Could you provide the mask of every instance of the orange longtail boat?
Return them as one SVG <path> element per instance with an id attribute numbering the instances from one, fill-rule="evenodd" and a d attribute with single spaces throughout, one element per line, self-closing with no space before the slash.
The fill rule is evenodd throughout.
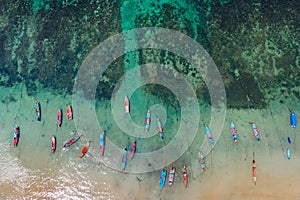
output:
<path id="1" fill-rule="evenodd" d="M 83 158 L 86 154 L 90 146 L 90 141 L 87 142 L 87 143 L 83 148 L 81 152 L 83 153 L 79 156 L 78 155 L 78 159 L 79 159 Z"/>
<path id="2" fill-rule="evenodd" d="M 68 120 L 72 120 L 73 118 L 73 113 L 71 105 L 68 105 L 66 111 L 67 115 L 66 116 Z"/>
<path id="3" fill-rule="evenodd" d="M 61 127 L 62 123 L 62 112 L 60 108 L 59 107 L 57 116 L 58 118 L 58 127 Z"/>

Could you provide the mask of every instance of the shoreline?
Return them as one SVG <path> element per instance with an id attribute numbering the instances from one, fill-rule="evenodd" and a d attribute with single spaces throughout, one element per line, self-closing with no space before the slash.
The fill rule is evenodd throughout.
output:
<path id="1" fill-rule="evenodd" d="M 71 191 L 79 186 L 83 198 L 90 198 L 94 195 L 105 198 L 118 199 L 125 196 L 131 199 L 182 199 L 188 197 L 192 199 L 283 199 L 296 199 L 300 197 L 299 187 L 300 181 L 296 179 L 297 170 L 300 166 L 300 149 L 297 144 L 298 129 L 292 129 L 289 125 L 289 111 L 287 106 L 273 101 L 267 109 L 245 109 L 241 110 L 233 109 L 227 109 L 226 120 L 220 137 L 211 153 L 206 156 L 206 172 L 201 172 L 198 156 L 198 152 L 202 142 L 206 138 L 204 126 L 200 126 L 197 134 L 192 144 L 184 154 L 177 161 L 173 163 L 177 170 L 174 184 L 170 187 L 159 188 L 159 171 L 143 174 L 120 173 L 105 166 L 102 162 L 110 162 L 109 153 L 102 160 L 98 158 L 99 151 L 96 140 L 91 146 L 90 154 L 80 162 L 75 159 L 79 154 L 81 149 L 85 142 L 79 143 L 67 152 L 63 152 L 60 147 L 61 142 L 71 138 L 70 131 L 75 130 L 74 122 L 64 119 L 62 127 L 57 130 L 57 107 L 71 103 L 71 97 L 61 96 L 54 96 L 44 91 L 40 94 L 42 105 L 42 122 L 36 122 L 33 106 L 36 99 L 23 94 L 21 99 L 20 91 L 16 88 L 6 95 L 14 95 L 16 101 L 7 104 L 0 102 L 3 111 L 1 115 L 0 130 L 1 137 L 0 142 L 2 148 L 6 149 L 7 158 L 1 158 L 1 163 L 6 163 L 0 170 L 1 177 L 0 182 L 0 196 L 18 199 L 22 196 L 12 196 L 11 192 L 16 186 L 20 195 L 37 198 L 54 196 L 64 198 L 68 197 L 55 192 L 60 181 L 66 184 L 65 195 L 71 196 Z M 12 132 L 16 124 L 20 125 L 22 134 L 18 148 L 12 148 Z M 262 138 L 260 144 L 255 140 L 249 121 L 256 121 Z M 251 164 L 254 151 L 257 165 L 257 186 L 252 183 Z M 58 151 L 52 156 L 49 142 L 53 133 L 58 136 Z M 238 143 L 234 143 L 231 137 L 230 124 L 231 119 L 235 123 L 238 136 Z M 187 164 L 188 181 L 188 188 L 184 188 L 181 170 L 183 164 Z M 72 173 L 79 173 L 78 181 L 68 185 L 63 179 Z M 201 110 L 201 116 L 208 120 L 210 115 L 206 108 Z M 286 159 L 286 148 L 291 148 L 291 160 Z M 294 106 L 295 113 L 300 113 L 300 107 Z M 82 187 L 80 180 L 88 178 Z M 291 145 L 287 141 L 287 137 L 292 139 Z M 103 112 L 108 112 L 112 108 L 108 107 Z M 167 132 L 172 131 L 172 127 L 166 128 Z M 45 179 L 49 181 L 45 186 Z M 45 104 L 47 99 L 49 105 Z M 44 185 L 44 189 L 39 184 Z M 170 166 L 165 167 L 169 170 Z M 99 119 L 100 121 L 108 119 Z"/>

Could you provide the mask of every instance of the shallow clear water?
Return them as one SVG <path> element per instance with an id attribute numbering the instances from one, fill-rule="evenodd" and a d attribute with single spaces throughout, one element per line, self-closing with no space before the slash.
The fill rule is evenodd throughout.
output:
<path id="1" fill-rule="evenodd" d="M 126 195 L 130 198 L 136 196 L 138 179 L 143 181 L 144 179 L 149 183 L 153 183 L 150 187 L 156 190 L 158 189 L 156 182 L 151 181 L 157 172 L 146 174 L 123 174 L 120 172 L 121 168 L 121 154 L 110 152 L 109 145 L 105 150 L 104 157 L 100 159 L 99 152 L 99 132 L 89 132 L 90 129 L 78 130 L 83 135 L 81 139 L 70 147 L 65 150 L 62 149 L 63 142 L 68 140 L 73 137 L 72 131 L 76 129 L 74 122 L 66 120 L 64 115 L 62 127 L 57 128 L 57 107 L 61 107 L 64 111 L 63 105 L 68 101 L 60 96 L 53 96 L 49 92 L 41 91 L 41 96 L 40 100 L 42 113 L 42 121 L 36 121 L 35 111 L 31 105 L 33 98 L 19 95 L 22 88 L 18 87 L 10 93 L 17 98 L 22 98 L 21 102 L 10 103 L 5 105 L 1 104 L 5 109 L 1 116 L 2 124 L 0 143 L 3 155 L 0 159 L 2 165 L 0 169 L 0 182 L 1 188 L 0 193 L 3 197 L 19 199 L 20 197 L 31 198 L 96 199 L 116 199 L 120 195 Z M 153 109 L 153 115 L 150 130 L 147 134 L 152 134 L 149 138 L 142 138 L 130 136 L 119 128 L 113 118 L 110 107 L 110 101 L 98 101 L 95 106 L 99 124 L 107 134 L 106 139 L 110 141 L 120 148 L 127 145 L 129 149 L 133 140 L 137 140 L 137 153 L 133 161 L 128 158 L 127 169 L 131 171 L 138 167 L 139 159 L 138 154 L 160 149 L 169 142 L 173 140 L 178 124 L 175 113 L 176 109 L 166 106 L 165 108 L 168 115 L 161 115 L 165 133 L 165 140 L 161 141 L 157 132 L 155 109 Z M 154 106 L 161 105 L 157 108 L 163 109 L 164 102 L 154 96 L 150 97 L 144 102 L 135 102 L 134 96 L 139 94 L 140 89 L 133 94 L 131 111 L 133 122 L 142 128 L 145 126 L 145 112 L 140 112 L 141 109 L 147 111 L 148 105 Z M 18 147 L 14 148 L 12 145 L 12 139 L 14 128 L 17 123 L 20 127 L 20 138 Z M 77 160 L 81 150 L 88 139 L 92 142 L 88 153 L 83 159 Z M 57 141 L 57 149 L 54 155 L 51 151 L 51 139 L 52 135 L 56 135 Z M 74 110 L 74 120 L 78 117 Z M 133 193 L 125 194 L 131 189 Z M 10 108 L 15 108 L 10 112 Z"/>
<path id="2" fill-rule="evenodd" d="M 274 122 L 287 114 L 289 109 L 299 112 L 299 54 L 297 50 L 299 46 L 299 15 L 294 5 L 284 2 L 266 2 L 262 3 L 223 1 L 160 1 L 92 1 L 88 3 L 69 1 L 59 4 L 42 1 L 36 1 L 18 6 L 19 1 L 1 4 L 0 27 L 0 151 L 0 198 L 17 199 L 27 198 L 39 199 L 134 199 L 138 197 L 154 199 L 167 199 L 183 193 L 180 167 L 187 165 L 192 187 L 204 186 L 203 182 L 217 169 L 226 167 L 226 177 L 232 150 L 242 160 L 251 160 L 253 151 L 261 151 L 261 157 L 272 157 L 275 148 L 283 158 L 285 154 L 286 136 L 291 136 L 293 143 L 292 155 L 297 153 L 296 144 L 296 130 L 273 130 L 277 123 L 270 127 L 264 127 L 265 116 L 269 116 Z M 215 127 L 214 120 L 223 115 L 220 110 L 211 110 L 212 96 L 221 94 L 208 92 L 206 77 L 199 73 L 183 58 L 170 52 L 153 49 L 146 49 L 127 52 L 146 41 L 138 41 L 138 35 L 133 34 L 123 41 L 114 41 L 121 47 L 114 51 L 114 44 L 105 47 L 105 58 L 97 63 L 101 68 L 104 61 L 116 52 L 123 51 L 125 55 L 112 58 L 113 62 L 101 77 L 99 90 L 96 102 L 71 96 L 75 76 L 90 51 L 110 36 L 139 27 L 161 27 L 175 30 L 192 38 L 209 52 L 218 66 L 226 91 L 228 106 L 236 108 L 248 108 L 239 113 L 243 117 L 227 114 L 228 121 L 237 120 L 239 139 L 246 142 L 233 146 L 228 125 Z M 156 68 L 140 68 L 136 71 L 131 71 L 139 65 L 150 63 L 162 64 L 178 71 L 171 76 L 165 76 L 171 80 L 182 77 L 189 82 L 197 95 L 200 114 L 194 116 L 195 110 L 187 104 L 180 104 L 182 100 L 170 91 L 154 84 L 141 84 L 149 80 L 158 80 L 169 72 L 166 68 L 163 74 Z M 213 159 L 202 122 L 211 125 L 213 138 L 218 129 L 225 133 L 221 137 L 216 153 L 226 151 L 226 159 L 221 156 Z M 173 164 L 178 168 L 175 183 L 171 188 L 159 189 L 158 180 L 160 168 L 169 168 Z M 137 140 L 137 153 L 133 160 L 128 159 L 125 174 L 121 173 L 121 149 L 126 146 L 129 150 L 133 140 Z M 74 109 L 74 121 L 67 121 L 64 115 L 62 127 L 57 128 L 57 109 L 61 108 L 64 114 L 68 103 L 80 106 Z M 247 120 L 258 120 L 258 126 L 262 128 L 262 146 L 252 142 Z M 198 159 L 199 149 L 206 153 L 209 173 L 202 176 Z M 83 134 L 82 139 L 66 150 L 62 150 L 63 143 L 73 137 L 73 129 Z M 107 143 L 103 159 L 99 155 L 99 135 L 100 131 L 106 131 Z M 21 132 L 19 146 L 13 149 L 12 136 L 16 124 L 20 126 Z M 40 100 L 42 112 L 42 120 L 37 122 L 33 107 L 36 100 Z M 170 50 L 178 48 L 188 53 L 192 53 L 178 37 Z M 77 160 L 82 148 L 88 140 L 92 142 L 88 153 L 83 159 Z M 156 123 L 159 117 L 162 121 L 165 137 L 163 141 L 158 136 Z M 152 114 L 150 130 L 145 132 L 145 118 L 147 110 L 151 110 Z M 125 95 L 130 97 L 131 107 L 130 115 L 124 113 L 124 100 Z M 54 155 L 51 151 L 51 135 L 56 135 L 58 148 Z M 123 86 L 118 85 L 122 75 L 135 72 Z M 96 71 L 86 70 L 83 77 L 90 81 L 98 77 L 88 76 Z M 173 81 L 171 85 L 180 91 L 186 91 L 186 87 Z M 145 36 L 146 40 L 157 39 L 150 29 Z M 250 108 L 264 108 L 252 117 Z M 200 124 L 183 119 L 187 113 Z M 132 92 L 128 88 L 137 84 L 141 85 Z M 164 41 L 173 41 L 171 33 Z M 219 84 L 214 77 L 211 82 L 214 86 Z M 211 120 L 213 112 L 221 113 Z M 184 102 L 188 102 L 190 95 L 185 95 Z M 185 128 L 181 135 L 177 131 L 184 126 Z M 275 107 L 268 107 L 269 102 L 274 103 Z M 289 125 L 283 120 L 282 128 Z M 196 130 L 194 137 L 190 130 Z M 152 157 L 146 157 L 155 151 Z M 88 91 L 92 87 L 83 88 Z M 275 134 L 277 140 L 272 141 Z M 136 173 L 141 171 L 150 173 Z"/>

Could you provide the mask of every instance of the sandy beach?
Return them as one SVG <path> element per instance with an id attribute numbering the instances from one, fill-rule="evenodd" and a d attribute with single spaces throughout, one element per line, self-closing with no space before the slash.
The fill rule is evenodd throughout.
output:
<path id="1" fill-rule="evenodd" d="M 275 102 L 271 103 L 268 109 L 261 110 L 249 109 L 242 110 L 228 109 L 222 134 L 215 147 L 206 157 L 206 170 L 201 172 L 198 154 L 202 141 L 206 139 L 204 126 L 200 126 L 196 138 L 183 156 L 173 163 L 177 170 L 174 184 L 170 187 L 159 188 L 159 171 L 142 174 L 122 173 L 104 165 L 114 158 L 105 155 L 102 161 L 99 157 L 99 141 L 93 138 L 89 152 L 84 159 L 78 161 L 77 157 L 80 153 L 81 149 L 89 138 L 85 137 L 66 152 L 60 148 L 61 144 L 72 137 L 69 132 L 76 129 L 73 121 L 67 121 L 64 116 L 62 127 L 57 128 L 57 110 L 59 106 L 64 112 L 66 105 L 71 102 L 71 97 L 64 97 L 44 92 L 37 97 L 41 103 L 42 111 L 42 122 L 36 122 L 33 106 L 35 101 L 34 97 L 28 97 L 21 87 L 16 87 L 12 89 L 2 89 L 1 98 L 1 148 L 4 156 L 0 158 L 2 164 L 0 168 L 0 197 L 7 199 L 33 198 L 38 199 L 42 198 L 51 199 L 63 198 L 68 199 L 196 199 L 300 199 L 299 189 L 300 183 L 297 174 L 300 164 L 299 158 L 300 152 L 297 143 L 298 130 L 289 127 L 289 106 Z M 17 148 L 13 148 L 12 141 L 12 136 L 15 125 L 19 125 L 21 132 L 20 142 Z M 251 128 L 250 121 L 256 122 L 261 134 L 261 142 L 257 142 Z M 231 137 L 230 126 L 230 121 L 235 121 L 238 137 L 238 142 L 234 143 Z M 183 164 L 187 165 L 188 175 L 188 187 L 184 189 L 181 169 Z M 56 135 L 58 139 L 58 148 L 56 154 L 51 153 L 51 135 Z M 252 167 L 253 154 L 257 165 L 257 183 L 255 186 L 252 179 Z M 291 160 L 287 159 L 286 152 L 287 148 L 291 148 Z M 206 109 L 202 109 L 204 120 L 209 114 Z M 102 113 L 109 112 L 110 107 L 105 108 L 101 107 Z M 297 114 L 300 110 L 296 104 L 293 108 Z M 99 117 L 100 124 L 104 123 L 107 119 Z M 165 127 L 166 132 L 172 131 L 171 127 Z M 98 133 L 88 135 L 97 138 Z M 291 137 L 291 145 L 287 141 L 287 137 Z M 11 95 L 15 100 L 11 102 Z M 110 155 L 108 151 L 104 154 Z M 167 169 L 171 166 L 165 166 Z"/>
<path id="2" fill-rule="evenodd" d="M 299 125 L 293 129 L 290 125 L 290 114 L 292 110 L 300 118 L 299 40 L 299 6 L 297 1 L 184 1 L 180 0 L 114 1 L 18 1 L 3 1 L 0 7 L 0 155 L 0 199 L 80 199 L 140 200 L 249 199 L 271 200 L 276 199 L 300 199 L 300 180 L 298 176 L 300 167 Z M 161 169 L 169 170 L 171 166 L 176 167 L 175 180 L 172 186 L 160 188 L 159 180 Z M 127 150 L 126 165 L 122 174 L 122 149 L 129 149 L 135 140 L 136 152 L 132 160 Z M 99 134 L 105 133 L 105 146 L 104 155 L 100 156 Z M 256 122 L 262 141 L 257 141 L 253 132 L 251 122 Z M 198 151 L 204 152 L 207 170 L 202 171 Z M 34 106 L 37 100 L 41 105 L 41 121 L 37 120 Z M 233 141 L 230 127 L 232 121 L 235 125 L 239 141 Z M 67 120 L 66 107 L 72 104 L 74 120 Z M 80 139 L 70 146 L 63 149 L 63 144 L 80 134 Z M 129 96 L 130 113 L 124 113 L 124 96 Z M 255 186 L 252 175 L 252 160 L 256 162 L 257 182 Z M 15 148 L 13 137 L 17 126 L 20 130 L 19 142 Z M 188 186 L 184 187 L 182 168 L 187 166 Z M 150 129 L 145 127 L 146 111 L 151 111 Z M 51 148 L 51 140 L 54 135 L 57 140 L 57 148 L 54 154 Z M 90 146 L 84 158 L 78 159 L 88 141 Z M 57 111 L 62 109 L 62 126 L 58 127 Z M 157 122 L 161 120 L 164 138 L 160 138 Z M 212 138 L 206 128 L 206 124 L 210 127 Z M 286 155 L 289 148 L 291 159 Z"/>

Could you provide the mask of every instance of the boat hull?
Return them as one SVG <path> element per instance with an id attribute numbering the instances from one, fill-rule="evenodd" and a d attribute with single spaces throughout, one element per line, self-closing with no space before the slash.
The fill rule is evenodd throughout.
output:
<path id="1" fill-rule="evenodd" d="M 88 144 L 84 146 L 81 152 L 82 154 L 79 156 L 78 157 L 79 159 L 83 158 L 86 154 L 89 148 L 89 142 Z"/>
<path id="2" fill-rule="evenodd" d="M 53 154 L 56 150 L 56 143 L 57 145 L 56 141 L 56 137 L 54 136 L 52 138 L 52 142 L 51 147 Z"/>
<path id="3" fill-rule="evenodd" d="M 165 185 L 166 180 L 167 176 L 167 171 L 166 170 L 162 170 L 160 176 L 160 188 L 163 188 Z"/>
<path id="4" fill-rule="evenodd" d="M 62 123 L 62 113 L 61 109 L 58 109 L 58 115 L 57 113 L 58 121 L 57 125 L 58 123 L 58 127 L 61 127 Z"/>
<path id="5" fill-rule="evenodd" d="M 199 152 L 199 159 L 201 170 L 204 171 L 206 167 L 205 162 L 204 156 L 203 156 L 202 152 Z"/>
<path id="6" fill-rule="evenodd" d="M 237 142 L 237 135 L 235 126 L 233 122 L 231 122 L 230 129 L 231 127 L 231 132 L 233 141 L 236 142 Z"/>
<path id="7" fill-rule="evenodd" d="M 187 187 L 188 179 L 186 168 L 184 168 L 183 171 L 183 179 L 184 187 L 186 188 Z"/>
<path id="8" fill-rule="evenodd" d="M 100 157 L 103 157 L 104 153 L 104 146 L 100 146 Z"/>
<path id="9" fill-rule="evenodd" d="M 16 137 L 14 139 L 14 147 L 17 147 L 18 145 L 19 139 L 20 138 Z"/>
<path id="10" fill-rule="evenodd" d="M 256 123 L 252 122 L 251 121 L 253 132 L 258 142 L 259 141 L 261 140 L 261 139 L 258 128 L 257 129 Z"/>
<path id="11" fill-rule="evenodd" d="M 13 139 L 13 143 L 14 147 L 17 147 L 19 142 L 20 135 L 20 131 L 19 127 L 16 127 L 16 129 L 14 133 Z"/>
<path id="12" fill-rule="evenodd" d="M 66 108 L 66 112 L 67 116 L 66 114 L 67 120 L 72 120 L 73 118 L 73 113 L 72 106 L 68 105 L 67 110 Z"/>
<path id="13" fill-rule="evenodd" d="M 290 117 L 290 125 L 293 129 L 294 128 L 297 126 L 297 121 L 296 114 L 293 112 L 291 112 Z"/>
<path id="14" fill-rule="evenodd" d="M 130 151 L 130 159 L 134 159 L 133 158 L 135 154 L 136 148 L 132 147 Z"/>
<path id="15" fill-rule="evenodd" d="M 122 172 L 124 172 L 126 167 L 127 157 L 127 150 L 123 149 L 122 158 L 122 167 L 121 165 L 122 169 Z"/>
<path id="16" fill-rule="evenodd" d="M 164 134 L 162 128 L 162 124 L 160 119 L 158 119 L 157 126 L 159 135 L 162 140 L 164 138 Z"/>
<path id="17" fill-rule="evenodd" d="M 146 125 L 145 125 L 147 132 L 150 128 L 151 118 L 151 113 L 149 110 L 146 115 Z"/>
<path id="18" fill-rule="evenodd" d="M 37 117 L 37 121 L 41 121 L 41 114 L 40 103 L 38 102 L 37 101 L 35 105 L 36 117 Z"/>
<path id="19" fill-rule="evenodd" d="M 168 185 L 169 186 L 171 186 L 173 184 L 175 177 L 176 168 L 170 168 L 169 174 Z"/>
<path id="20" fill-rule="evenodd" d="M 124 101 L 125 113 L 129 113 L 130 111 L 130 105 L 129 98 L 126 96 Z"/>
<path id="21" fill-rule="evenodd" d="M 211 134 L 209 127 L 206 125 L 205 126 L 206 134 L 209 141 L 212 147 L 213 145 L 214 147 L 214 141 Z"/>
<path id="22" fill-rule="evenodd" d="M 290 159 L 291 157 L 291 153 L 289 147 L 287 150 L 287 158 Z"/>
<path id="23" fill-rule="evenodd" d="M 64 143 L 63 148 L 69 147 L 75 143 L 80 139 L 81 135 L 79 135 L 74 137 L 68 141 Z"/>
<path id="24" fill-rule="evenodd" d="M 101 158 L 104 154 L 105 144 L 105 133 L 103 132 L 104 133 L 100 133 L 100 141 L 99 139 L 100 147 L 100 156 Z"/>

